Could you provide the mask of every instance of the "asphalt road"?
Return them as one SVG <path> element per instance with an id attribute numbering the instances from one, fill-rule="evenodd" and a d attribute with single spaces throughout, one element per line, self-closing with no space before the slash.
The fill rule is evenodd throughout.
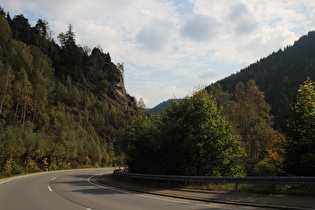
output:
<path id="1" fill-rule="evenodd" d="M 191 201 L 187 200 L 170 198 L 157 196 L 134 192 L 127 191 L 107 186 L 101 185 L 95 181 L 95 175 L 112 172 L 112 168 L 107 168 L 103 169 L 87 169 L 71 170 L 48 172 L 15 177 L 6 179 L 0 179 L 0 209 L 7 210 L 64 210 L 72 210 L 123 209 L 188 209 L 258 209 L 251 207 L 235 206 L 211 203 Z"/>

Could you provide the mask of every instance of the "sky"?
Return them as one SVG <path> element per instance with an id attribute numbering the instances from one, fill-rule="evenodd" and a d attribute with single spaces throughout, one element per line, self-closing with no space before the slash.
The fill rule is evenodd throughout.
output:
<path id="1" fill-rule="evenodd" d="M 124 81 L 127 92 L 138 99 L 143 98 L 147 108 L 151 108 L 164 101 L 173 98 L 182 98 L 197 90 L 237 72 L 260 59 L 293 43 L 302 36 L 315 29 L 315 0 L 167 0 L 26 0 L 2 0 L 0 4 L 11 16 L 22 14 L 28 19 L 33 27 L 39 18 L 47 21 L 55 39 L 59 33 L 67 31 L 69 24 L 73 25 L 77 44 L 90 47 L 92 49 L 97 46 L 101 47 L 105 53 L 109 52 L 114 63 L 124 63 Z"/>

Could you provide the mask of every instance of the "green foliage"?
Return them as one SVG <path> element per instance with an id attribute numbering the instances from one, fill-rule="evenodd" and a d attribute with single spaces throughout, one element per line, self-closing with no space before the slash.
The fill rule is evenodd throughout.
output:
<path id="1" fill-rule="evenodd" d="M 254 169 L 256 164 L 264 158 L 267 151 L 267 146 L 276 132 L 272 127 L 272 117 L 269 113 L 271 108 L 270 108 L 269 104 L 265 102 L 264 98 L 264 94 L 255 83 L 253 80 L 250 80 L 246 86 L 241 82 L 237 84 L 235 92 L 235 96 L 236 100 L 235 108 L 230 118 L 238 132 L 241 135 L 243 144 L 247 154 L 246 165 L 247 173 L 250 175 L 256 175 Z"/>
<path id="2" fill-rule="evenodd" d="M 222 89 L 234 95 L 236 85 L 239 81 L 246 83 L 250 80 L 254 80 L 256 83 L 265 94 L 265 100 L 272 107 L 271 114 L 276 117 L 274 119 L 275 123 L 274 127 L 279 130 L 285 128 L 286 123 L 285 114 L 284 114 L 289 107 L 289 104 L 286 99 L 287 91 L 291 89 L 297 90 L 306 77 L 315 78 L 315 73 L 314 69 L 315 65 L 315 31 L 310 31 L 308 34 L 303 36 L 295 42 L 293 46 L 289 46 L 272 53 L 266 57 L 261 59 L 236 73 L 229 76 L 217 82 L 222 86 Z"/>
<path id="3" fill-rule="evenodd" d="M 279 134 L 274 135 L 271 140 L 268 143 L 265 156 L 264 159 L 260 160 L 256 165 L 254 169 L 255 173 L 256 174 L 260 176 L 275 176 L 283 174 L 284 172 L 283 168 L 284 166 L 285 148 L 284 148 L 286 141 L 284 135 L 279 133 Z"/>
<path id="4" fill-rule="evenodd" d="M 236 84 L 234 97 L 235 101 L 231 100 L 231 95 L 226 92 L 222 91 L 220 84 L 216 83 L 207 87 L 207 91 L 211 93 L 216 99 L 219 109 L 223 110 L 224 114 L 233 124 L 242 140 L 242 145 L 246 153 L 246 157 L 244 160 L 246 171 L 248 175 L 278 175 L 282 173 L 283 161 L 283 157 L 284 153 L 283 148 L 284 141 L 275 139 L 280 139 L 281 134 L 276 132 L 272 127 L 273 123 L 273 118 L 270 113 L 271 107 L 265 100 L 265 96 L 253 80 L 250 80 L 246 85 L 240 81 L 237 85 Z"/>
<path id="5" fill-rule="evenodd" d="M 134 119 L 132 125 L 128 126 L 125 132 L 124 137 L 127 145 L 125 146 L 127 155 L 127 164 L 130 170 L 135 172 L 146 173 L 155 171 L 156 162 L 155 164 L 154 160 L 156 161 L 156 152 L 155 141 L 156 140 L 154 137 L 158 131 L 156 125 L 158 121 L 158 117 L 152 117 L 152 119 L 140 112 Z"/>
<path id="6" fill-rule="evenodd" d="M 221 176 L 252 175 L 261 175 L 272 176 L 285 173 L 299 175 L 314 175 L 315 103 L 315 84 L 309 79 L 301 86 L 296 97 L 291 97 L 291 106 L 278 99 L 284 96 L 284 86 L 295 90 L 294 82 L 314 74 L 314 31 L 303 37 L 294 45 L 271 55 L 234 75 L 208 87 L 207 92 L 201 91 L 178 102 L 174 100 L 171 105 L 157 116 L 147 115 L 136 105 L 135 99 L 126 94 L 123 83 L 124 64 L 120 63 L 116 66 L 111 61 L 109 54 L 104 54 L 101 49 L 94 48 L 89 56 L 89 49 L 77 46 L 73 28 L 70 24 L 67 32 L 59 34 L 60 46 L 50 37 L 49 25 L 45 20 L 39 20 L 33 28 L 23 15 L 5 19 L 5 13 L 0 8 L 0 173 L 8 175 L 45 170 L 47 165 L 50 169 L 116 165 L 128 164 L 130 171 L 144 173 Z M 276 114 L 276 128 L 282 128 L 283 117 L 280 113 L 286 106 L 290 108 L 285 137 L 273 129 L 273 118 L 270 111 Z M 143 99 L 138 106 L 144 109 Z M 291 69 L 300 70 L 298 74 Z"/>
<path id="7" fill-rule="evenodd" d="M 213 84 L 207 89 L 209 93 L 201 90 L 192 96 L 184 99 L 179 103 L 175 101 L 159 115 L 153 116 L 139 115 L 132 126 L 128 128 L 126 138 L 129 142 L 127 151 L 128 157 L 127 161 L 130 171 L 144 173 L 156 173 L 169 174 L 223 176 L 248 175 L 273 176 L 283 174 L 284 160 L 285 151 L 284 146 L 286 142 L 285 137 L 272 128 L 273 119 L 269 112 L 271 107 L 264 99 L 264 94 L 252 79 L 246 85 L 240 82 L 236 87 L 235 101 L 231 101 L 231 96 L 222 90 L 220 84 Z"/>
<path id="8" fill-rule="evenodd" d="M 216 107 L 216 103 L 214 99 L 204 91 L 200 91 L 189 98 L 184 99 L 182 103 L 174 103 L 159 116 L 140 116 L 127 131 L 128 147 L 128 162 L 129 170 L 136 172 L 191 175 L 230 176 L 240 175 L 242 172 L 242 167 L 240 163 L 243 154 L 240 143 L 240 138 L 231 125 L 222 115 Z"/>
<path id="9" fill-rule="evenodd" d="M 4 62 L 0 61 L 0 117 L 9 114 L 9 111 L 4 111 L 3 113 L 3 110 L 8 110 L 11 108 L 12 104 L 12 99 L 11 101 L 12 95 L 12 83 L 14 79 L 14 75 L 12 70 L 11 67 L 7 67 L 2 63 Z"/>
<path id="10" fill-rule="evenodd" d="M 82 82 L 84 79 L 82 67 L 83 61 L 83 57 L 84 53 L 82 48 L 79 48 L 76 44 L 75 40 L 75 36 L 72 25 L 70 24 L 66 33 L 60 33 L 58 37 L 61 44 L 61 48 L 60 55 L 61 53 L 59 71 L 61 71 L 65 76 L 71 75 L 71 76 L 75 81 Z"/>
<path id="11" fill-rule="evenodd" d="M 287 172 L 298 175 L 308 175 L 315 176 L 315 84 L 309 77 L 307 79 L 300 87 L 298 91 L 298 95 L 291 101 L 287 124 L 287 133 L 288 137 L 287 152 Z"/>
<path id="12" fill-rule="evenodd" d="M 223 91 L 221 85 L 218 83 L 214 83 L 207 87 L 206 90 L 215 98 L 217 105 L 218 109 L 227 117 L 230 118 L 235 110 L 236 103 L 230 98 L 232 98 L 230 94 L 227 92 Z"/>
<path id="13" fill-rule="evenodd" d="M 48 35 L 49 31 L 48 33 L 49 26 L 48 28 L 48 22 L 44 20 L 40 19 L 39 19 L 36 24 L 34 30 L 35 28 L 36 33 L 37 33 L 44 39 L 48 38 L 49 34 Z"/>
<path id="14" fill-rule="evenodd" d="M 34 32 L 30 26 L 30 25 L 27 18 L 25 18 L 21 13 L 20 15 L 16 15 L 13 19 L 14 20 L 10 20 L 9 23 L 10 24 L 13 36 L 14 39 L 19 40 L 25 43 L 30 44 L 34 44 L 35 42 Z"/>
<path id="15" fill-rule="evenodd" d="M 238 135 L 227 120 L 223 117 L 221 112 L 217 108 L 216 101 L 204 91 L 201 91 L 194 94 L 189 100 L 185 100 L 179 104 L 179 110 L 175 111 L 172 121 L 176 121 L 180 122 L 179 126 L 181 126 L 180 131 L 181 137 L 177 140 L 182 141 L 182 145 L 181 149 L 182 155 L 181 159 L 184 164 L 182 167 L 183 174 L 198 175 L 223 176 L 232 176 L 240 173 L 240 162 L 238 162 L 242 156 L 242 150 L 240 146 L 240 139 Z M 164 119 L 164 125 L 170 126 L 169 121 Z M 177 127 L 175 130 L 171 130 L 170 136 L 173 132 L 178 132 Z"/>
<path id="16" fill-rule="evenodd" d="M 98 71 L 102 72 L 115 70 L 116 66 L 108 59 L 109 55 L 101 54 L 93 62 L 89 61 L 90 57 L 84 54 L 83 50 L 76 45 L 74 32 L 71 25 L 61 41 L 61 48 L 49 36 L 48 22 L 39 19 L 35 27 L 31 27 L 26 18 L 22 15 L 17 16 L 12 20 L 7 20 L 2 12 L 0 18 L 0 152 L 0 174 L 8 175 L 45 170 L 47 165 L 50 169 L 84 167 L 93 167 L 107 166 L 113 164 L 123 164 L 120 144 L 124 126 L 129 121 L 130 113 L 136 104 L 127 97 L 119 100 L 96 88 L 99 87 Z M 101 79 L 106 85 L 107 89 L 113 88 L 112 81 L 113 77 L 105 77 Z M 103 66 L 94 67 L 94 62 L 104 62 Z M 125 106 L 122 110 L 120 103 L 124 101 L 131 106 Z M 101 69 L 105 66 L 111 69 Z"/>
<path id="17" fill-rule="evenodd" d="M 8 42 L 8 41 L 12 39 L 12 32 L 10 27 L 6 19 L 5 18 L 5 14 L 0 14 L 0 38 L 1 36 L 0 42 L 0 46 L 2 46 Z"/>

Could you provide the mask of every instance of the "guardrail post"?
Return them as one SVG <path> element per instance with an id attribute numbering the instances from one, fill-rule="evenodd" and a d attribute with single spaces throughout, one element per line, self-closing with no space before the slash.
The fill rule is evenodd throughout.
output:
<path id="1" fill-rule="evenodd" d="M 239 191 L 238 190 L 238 183 L 235 183 L 235 192 Z"/>

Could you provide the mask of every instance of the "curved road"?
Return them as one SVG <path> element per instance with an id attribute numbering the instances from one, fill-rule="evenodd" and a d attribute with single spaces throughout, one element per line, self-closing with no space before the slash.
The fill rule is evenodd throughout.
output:
<path id="1" fill-rule="evenodd" d="M 244 207 L 193 201 L 169 198 L 128 191 L 123 190 L 107 186 L 101 185 L 95 181 L 95 175 L 111 172 L 113 169 L 108 168 L 102 169 L 88 169 L 70 170 L 47 172 L 16 177 L 5 179 L 0 179 L 0 209 L 11 210 L 17 210 L 21 209 L 26 210 L 64 210 L 62 209 L 71 210 L 122 209 L 187 209 L 254 209 Z"/>

